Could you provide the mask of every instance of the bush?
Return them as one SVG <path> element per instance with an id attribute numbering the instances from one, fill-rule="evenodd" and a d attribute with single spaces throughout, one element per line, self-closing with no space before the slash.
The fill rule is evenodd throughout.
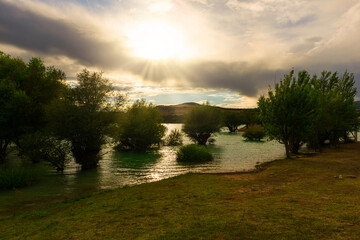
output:
<path id="1" fill-rule="evenodd" d="M 146 104 L 144 100 L 140 100 L 142 101 L 137 101 L 122 115 L 120 120 L 118 123 L 118 127 L 114 137 L 117 142 L 119 142 L 118 148 L 125 150 L 145 151 L 153 146 L 153 145 L 160 144 L 165 133 L 166 127 L 162 125 L 162 118 L 159 111 L 156 107 L 151 104 Z"/>
<path id="2" fill-rule="evenodd" d="M 182 134 L 179 130 L 175 129 L 170 132 L 170 133 L 165 139 L 164 141 L 166 146 L 175 146 L 182 145 L 183 143 Z"/>
<path id="3" fill-rule="evenodd" d="M 265 135 L 265 131 L 264 130 L 261 126 L 257 125 L 254 125 L 245 130 L 244 134 L 243 132 L 243 137 L 247 139 L 247 140 L 254 141 L 261 141 L 261 139 L 263 139 Z"/>
<path id="4" fill-rule="evenodd" d="M 211 152 L 204 146 L 198 145 L 185 145 L 187 146 L 182 146 L 177 153 L 177 161 L 184 162 L 204 162 L 213 160 L 213 156 Z"/>
<path id="5" fill-rule="evenodd" d="M 38 166 L 33 166 L 31 167 L 5 167 L 1 169 L 0 170 L 0 189 L 8 189 L 19 188 L 31 185 L 37 181 L 40 177 L 40 176 L 44 174 L 44 169 L 43 169 Z"/>

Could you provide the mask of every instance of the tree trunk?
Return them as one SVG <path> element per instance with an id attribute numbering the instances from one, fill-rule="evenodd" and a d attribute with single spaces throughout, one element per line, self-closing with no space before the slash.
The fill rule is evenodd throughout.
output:
<path id="1" fill-rule="evenodd" d="M 6 140 L 1 140 L 0 143 L 0 163 L 3 163 L 5 160 L 7 154 L 6 151 L 8 146 L 10 142 Z"/>
<path id="2" fill-rule="evenodd" d="M 291 157 L 290 158 L 290 153 L 289 144 L 287 140 L 284 141 L 284 142 L 286 153 L 286 158 L 290 159 Z"/>
<path id="3" fill-rule="evenodd" d="M 289 143 L 290 152 L 294 154 L 298 154 L 298 152 L 300 148 L 300 142 L 296 141 L 291 141 L 290 145 Z"/>

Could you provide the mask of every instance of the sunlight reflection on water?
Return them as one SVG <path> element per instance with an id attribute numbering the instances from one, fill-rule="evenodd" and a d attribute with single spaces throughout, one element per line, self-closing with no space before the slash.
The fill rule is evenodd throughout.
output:
<path id="1" fill-rule="evenodd" d="M 131 185 L 155 181 L 171 177 L 190 172 L 230 172 L 250 170 L 254 168 L 257 163 L 259 163 L 284 157 L 284 151 L 283 146 L 278 143 L 273 141 L 255 142 L 244 141 L 240 133 L 233 134 L 225 132 L 221 132 L 216 135 L 216 141 L 214 145 L 208 146 L 214 155 L 214 160 L 208 163 L 190 164 L 181 164 L 176 161 L 176 153 L 179 147 L 165 146 L 156 151 L 152 151 L 144 153 L 124 152 L 115 152 L 109 147 L 102 151 L 106 153 L 100 163 L 100 167 L 92 173 L 87 174 L 81 172 L 76 164 L 73 162 L 65 172 L 67 182 L 71 185 L 77 185 L 83 181 L 79 179 L 85 179 L 88 183 L 92 182 L 102 189 L 118 187 L 126 185 Z M 169 133 L 172 129 L 181 129 L 181 124 L 166 124 Z M 184 144 L 190 144 L 191 142 L 188 138 L 184 137 Z M 91 179 L 91 175 L 96 175 L 96 179 Z M 74 175 L 76 175 L 75 179 L 79 180 L 74 180 Z"/>

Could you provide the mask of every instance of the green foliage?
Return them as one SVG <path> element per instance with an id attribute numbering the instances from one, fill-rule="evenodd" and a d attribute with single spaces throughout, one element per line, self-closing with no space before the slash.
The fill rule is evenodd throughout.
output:
<path id="1" fill-rule="evenodd" d="M 183 144 L 182 133 L 177 129 L 175 129 L 171 131 L 169 135 L 165 138 L 164 143 L 165 141 L 165 145 L 170 146 L 176 146 L 181 145 Z"/>
<path id="2" fill-rule="evenodd" d="M 59 172 L 63 172 L 66 166 L 71 160 L 71 150 L 70 152 L 71 147 L 70 143 L 65 140 L 61 140 L 51 137 L 47 137 L 43 143 L 43 147 L 41 150 L 41 155 L 40 155 L 43 160 L 47 162 Z"/>
<path id="3" fill-rule="evenodd" d="M 71 143 L 71 151 L 77 163 L 81 165 L 83 169 L 96 168 L 100 158 L 99 154 L 101 147 L 106 141 L 106 136 L 109 132 L 110 126 L 113 122 L 113 116 L 111 112 L 111 107 L 108 102 L 108 94 L 112 93 L 112 88 L 106 79 L 103 78 L 101 73 L 91 73 L 85 69 L 78 75 L 78 86 L 68 90 L 67 98 L 52 105 L 49 111 L 49 117 L 51 124 L 51 129 L 57 138 L 66 140 Z"/>
<path id="4" fill-rule="evenodd" d="M 146 104 L 145 100 L 138 101 L 134 102 L 121 117 L 121 118 L 118 122 L 118 126 L 114 138 L 119 143 L 118 147 L 125 150 L 129 150 L 142 151 L 146 150 L 150 148 L 156 144 L 160 144 L 165 133 L 166 128 L 162 124 L 162 118 L 159 111 L 156 107 L 151 104 Z"/>
<path id="5" fill-rule="evenodd" d="M 36 133 L 27 135 L 22 138 L 21 145 L 23 149 L 23 155 L 30 159 L 34 163 L 38 162 L 43 161 L 47 162 L 58 171 L 63 171 L 71 159 L 71 145 L 68 141 L 56 139 L 55 137 L 46 135 L 43 133 L 38 132 Z"/>
<path id="6" fill-rule="evenodd" d="M 242 109 L 243 121 L 244 121 L 243 124 L 245 124 L 247 128 L 251 125 L 255 124 L 259 124 L 260 123 L 259 118 L 259 114 L 258 109 L 244 109 L 243 111 Z"/>
<path id="7" fill-rule="evenodd" d="M 33 166 L 13 167 L 9 167 L 1 166 L 0 169 L 0 189 L 8 189 L 19 188 L 31 185 L 38 181 L 40 176 L 44 174 L 44 170 L 42 167 L 38 166 Z"/>
<path id="8" fill-rule="evenodd" d="M 354 97 L 356 94 L 354 75 L 347 72 L 347 71 L 340 77 L 337 72 L 334 73 L 323 71 L 320 77 L 314 76 L 312 80 L 312 85 L 315 91 L 316 96 L 318 100 L 316 107 L 316 114 L 311 127 L 312 130 L 308 137 L 308 141 L 310 146 L 316 149 L 319 149 L 321 144 L 326 140 L 330 140 L 333 145 L 337 145 L 340 138 L 343 138 L 346 142 L 349 132 L 356 131 L 358 124 L 356 110 L 356 105 L 354 102 Z"/>
<path id="9" fill-rule="evenodd" d="M 328 140 L 336 146 L 341 138 L 346 141 L 350 132 L 357 130 L 359 125 L 357 118 L 356 105 L 354 102 L 354 97 L 356 93 L 354 75 L 346 72 L 340 77 L 337 72 L 334 73 L 323 71 L 320 77 L 314 76 L 310 80 L 310 75 L 305 71 L 299 72 L 297 80 L 294 76 L 293 70 L 289 74 L 284 76 L 283 80 L 275 86 L 275 93 L 270 89 L 268 98 L 261 97 L 258 103 L 260 111 L 260 116 L 265 129 L 271 138 L 276 139 L 285 144 L 287 156 L 289 157 L 289 152 L 297 153 L 302 143 L 307 142 L 309 146 L 315 149 L 319 149 L 321 144 Z"/>
<path id="10" fill-rule="evenodd" d="M 299 72 L 297 79 L 294 75 L 293 69 L 289 74 L 284 75 L 284 77 L 280 82 L 275 85 L 275 91 L 269 89 L 267 99 L 263 96 L 259 98 L 258 105 L 260 113 L 260 118 L 265 129 L 270 138 L 275 139 L 284 144 L 287 157 L 290 157 L 290 151 L 296 153 L 300 147 L 301 142 L 305 139 L 310 128 L 315 113 L 316 97 L 310 84 L 310 75 L 305 71 Z"/>
<path id="11" fill-rule="evenodd" d="M 24 132 L 26 120 L 22 114 L 23 112 L 22 110 L 27 107 L 28 103 L 28 98 L 23 91 L 17 89 L 14 82 L 9 81 L 0 79 L 0 162 L 3 162 L 5 160 L 7 153 L 7 148 L 10 143 L 15 140 L 18 136 Z"/>
<path id="12" fill-rule="evenodd" d="M 230 132 L 235 132 L 238 128 L 238 126 L 245 123 L 244 115 L 243 112 L 233 111 L 228 111 L 224 112 L 224 125 L 228 128 Z"/>
<path id="13" fill-rule="evenodd" d="M 12 142 L 16 144 L 22 150 L 19 142 L 23 135 L 43 129 L 46 125 L 45 112 L 46 107 L 53 101 L 59 99 L 62 95 L 65 86 L 63 82 L 65 75 L 62 71 L 51 67 L 45 67 L 41 59 L 37 58 L 32 58 L 27 65 L 21 58 L 13 58 L 5 54 L 0 52 L 0 143 L 0 161 L 4 159 L 6 155 L 6 148 Z"/>
<path id="14" fill-rule="evenodd" d="M 189 138 L 196 143 L 201 145 L 205 145 L 210 137 L 215 133 L 220 131 L 221 125 L 221 115 L 218 109 L 207 104 L 193 107 L 189 113 L 185 115 L 184 124 L 182 129 Z"/>
<path id="15" fill-rule="evenodd" d="M 177 153 L 177 161 L 182 162 L 204 162 L 213 160 L 213 157 L 211 153 L 206 147 L 206 146 L 199 145 L 191 145 L 181 146 Z"/>
<path id="16" fill-rule="evenodd" d="M 251 126 L 245 130 L 242 136 L 248 140 L 253 141 L 260 141 L 264 138 L 265 134 L 264 128 L 258 125 L 253 125 Z"/>

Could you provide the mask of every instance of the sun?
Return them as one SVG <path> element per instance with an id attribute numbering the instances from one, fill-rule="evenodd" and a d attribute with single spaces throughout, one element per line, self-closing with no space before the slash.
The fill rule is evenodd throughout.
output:
<path id="1" fill-rule="evenodd" d="M 140 24 L 133 29 L 128 35 L 129 45 L 132 50 L 132 54 L 135 56 L 153 60 L 172 59 L 185 59 L 188 55 L 188 50 L 185 46 L 182 34 L 170 26 L 165 23 L 159 22 L 150 22 L 146 23 Z"/>

